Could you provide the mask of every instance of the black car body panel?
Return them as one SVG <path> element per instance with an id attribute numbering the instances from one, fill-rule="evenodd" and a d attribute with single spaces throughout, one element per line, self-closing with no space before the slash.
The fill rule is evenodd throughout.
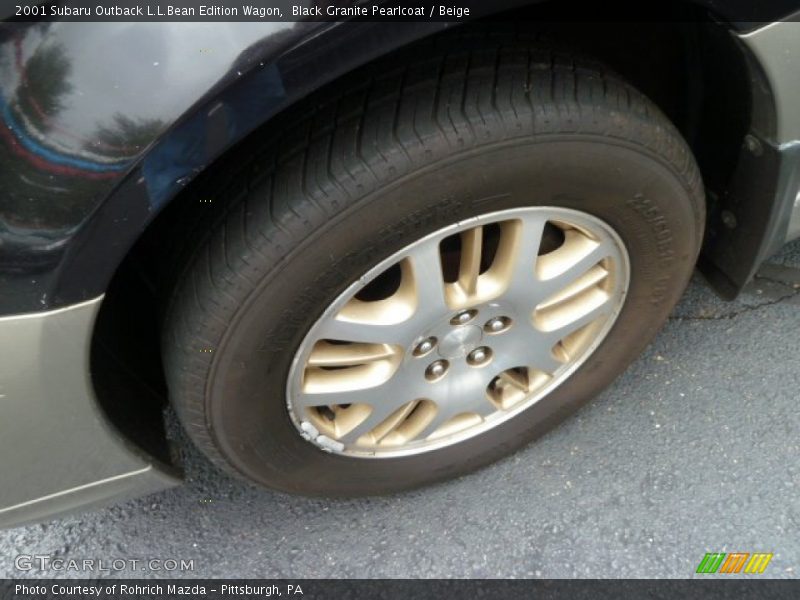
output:
<path id="1" fill-rule="evenodd" d="M 3 29 L 0 50 L 6 72 L 0 85 L 0 108 L 5 126 L 0 131 L 0 158 L 5 196 L 0 206 L 0 314 L 40 311 L 75 303 L 102 294 L 114 270 L 150 220 L 188 183 L 219 155 L 287 105 L 340 74 L 381 53 L 446 26 L 441 23 L 395 26 L 389 34 L 373 22 L 345 28 L 333 23 L 227 23 L 210 25 L 165 23 L 96 25 L 84 23 L 46 23 L 39 25 L 17 25 Z M 27 242 L 18 234 L 28 229 Z M 110 47 L 104 58 L 95 54 Z M 186 34 L 176 36 L 176 26 Z"/>

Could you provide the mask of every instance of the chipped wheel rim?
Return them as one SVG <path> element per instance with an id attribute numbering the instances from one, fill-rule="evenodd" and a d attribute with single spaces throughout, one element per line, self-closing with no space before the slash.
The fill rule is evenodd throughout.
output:
<path id="1" fill-rule="evenodd" d="M 595 351 L 613 325 L 623 305 L 630 277 L 629 256 L 619 236 L 609 225 L 588 213 L 559 207 L 529 207 L 489 213 L 445 227 L 410 244 L 371 269 L 346 289 L 324 312 L 307 333 L 293 358 L 287 381 L 287 408 L 299 435 L 322 450 L 353 457 L 380 458 L 403 456 L 435 450 L 474 437 L 520 414 L 564 382 Z"/>

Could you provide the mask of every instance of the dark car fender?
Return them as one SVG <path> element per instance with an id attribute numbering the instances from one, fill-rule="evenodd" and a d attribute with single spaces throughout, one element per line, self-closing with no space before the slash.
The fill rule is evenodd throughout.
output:
<path id="1" fill-rule="evenodd" d="M 0 245 L 0 314 L 26 313 L 66 306 L 102 295 L 120 262 L 153 218 L 193 178 L 229 148 L 287 106 L 340 75 L 380 55 L 447 27 L 446 23 L 402 23 L 387 27 L 379 23 L 305 23 L 189 23 L 108 24 L 101 27 L 88 23 L 7 24 L 0 31 L 0 55 L 6 74 L 0 81 L 0 108 L 5 125 L 0 132 L 0 160 L 5 198 L 0 204 L 0 224 L 7 229 L 29 229 L 31 249 L 20 243 Z M 37 254 L 36 269 L 31 271 L 30 253 Z M 44 237 L 53 242 L 46 248 L 38 241 Z"/>

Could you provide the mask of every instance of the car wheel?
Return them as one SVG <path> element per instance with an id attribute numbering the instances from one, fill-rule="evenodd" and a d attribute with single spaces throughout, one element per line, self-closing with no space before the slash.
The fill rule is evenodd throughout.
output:
<path id="1" fill-rule="evenodd" d="M 172 403 L 191 438 L 218 466 L 271 488 L 308 494 L 353 495 L 393 492 L 461 474 L 506 455 L 551 428 L 608 385 L 639 354 L 664 321 L 690 278 L 702 237 L 704 202 L 700 176 L 690 151 L 671 123 L 641 93 L 600 67 L 514 42 L 493 42 L 493 47 L 452 47 L 440 52 L 424 51 L 370 67 L 309 100 L 235 156 L 236 170 L 220 173 L 200 194 L 225 205 L 194 245 L 168 303 L 162 349 Z"/>

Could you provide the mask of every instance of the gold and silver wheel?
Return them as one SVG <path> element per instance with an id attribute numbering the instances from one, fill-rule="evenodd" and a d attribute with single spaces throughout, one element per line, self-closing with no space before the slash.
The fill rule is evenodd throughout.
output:
<path id="1" fill-rule="evenodd" d="M 528 207 L 489 213 L 446 227 L 412 243 L 364 274 L 332 303 L 309 330 L 293 359 L 287 380 L 287 407 L 298 434 L 324 451 L 355 457 L 385 458 L 428 452 L 476 436 L 519 414 L 564 382 L 598 346 L 614 323 L 624 302 L 630 274 L 627 252 L 620 238 L 606 223 L 586 213 L 559 207 Z"/>

